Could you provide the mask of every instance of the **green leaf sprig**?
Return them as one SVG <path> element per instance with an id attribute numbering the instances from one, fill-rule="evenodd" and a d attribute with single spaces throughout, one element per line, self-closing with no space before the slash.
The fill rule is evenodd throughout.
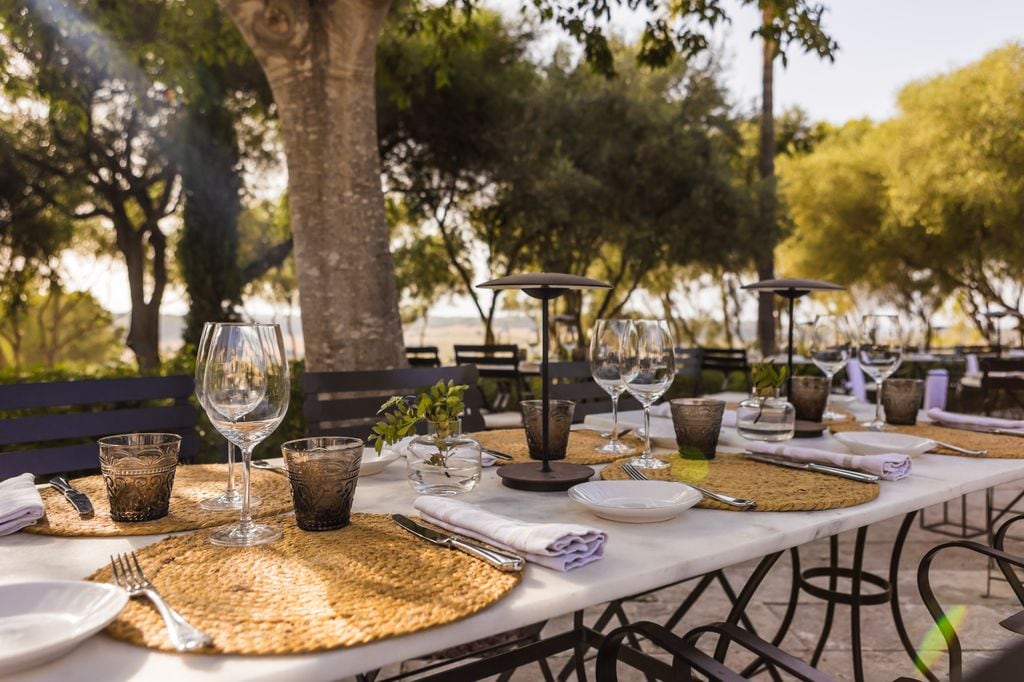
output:
<path id="1" fill-rule="evenodd" d="M 375 450 L 379 454 L 384 446 L 393 444 L 406 437 L 414 434 L 416 425 L 421 422 L 429 422 L 435 425 L 436 435 L 435 440 L 443 457 L 446 449 L 441 442 L 452 435 L 456 427 L 458 418 L 465 410 L 464 396 L 469 387 L 465 385 L 457 385 L 452 381 L 440 381 L 417 396 L 393 396 L 383 403 L 377 413 L 385 416 L 373 427 L 369 440 L 374 443 Z"/>
<path id="2" fill-rule="evenodd" d="M 776 389 L 780 389 L 787 379 L 789 369 L 785 366 L 777 366 L 769 362 L 752 365 L 751 374 L 753 386 L 755 394 L 759 396 L 770 396 Z"/>

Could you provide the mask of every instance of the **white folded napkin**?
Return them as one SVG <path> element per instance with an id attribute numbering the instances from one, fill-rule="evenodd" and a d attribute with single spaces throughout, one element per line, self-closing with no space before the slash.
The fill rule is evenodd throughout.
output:
<path id="1" fill-rule="evenodd" d="M 1012 432 L 1015 434 L 1024 435 L 1024 420 L 1018 420 L 972 415 L 950 412 L 936 408 L 932 408 L 927 411 L 928 418 L 941 425 L 958 426 L 984 430 L 994 430 L 998 429 Z"/>
<path id="2" fill-rule="evenodd" d="M 812 462 L 862 471 L 880 476 L 884 480 L 893 481 L 901 479 L 911 474 L 911 457 L 904 454 L 894 453 L 874 455 L 856 455 L 825 450 L 754 441 L 747 441 L 744 448 L 756 454 L 774 456 L 791 461 L 800 462 Z"/>
<path id="3" fill-rule="evenodd" d="M 416 436 L 410 436 L 400 440 L 394 444 L 385 446 L 392 449 L 401 457 L 406 457 L 408 453 L 408 446 Z M 485 468 L 495 465 L 497 458 L 489 454 L 485 449 L 481 454 L 481 466 Z"/>
<path id="4" fill-rule="evenodd" d="M 564 523 L 538 523 L 526 522 L 489 512 L 473 505 L 444 497 L 423 495 L 415 500 L 414 505 L 424 520 L 443 528 L 522 555 L 527 561 L 560 571 L 566 571 L 583 566 L 599 559 L 603 556 L 607 535 L 602 531 L 581 525 Z"/>
<path id="5" fill-rule="evenodd" d="M 33 474 L 25 473 L 0 482 L 0 536 L 7 535 L 18 531 L 27 526 L 31 525 L 44 516 L 45 510 L 41 496 L 35 486 Z"/>
<path id="6" fill-rule="evenodd" d="M 670 405 L 667 401 L 659 404 L 655 405 L 650 408 L 650 413 L 652 417 L 672 418 Z M 735 410 L 726 409 L 723 414 L 722 422 L 722 426 L 727 427 L 735 427 L 737 418 Z"/>

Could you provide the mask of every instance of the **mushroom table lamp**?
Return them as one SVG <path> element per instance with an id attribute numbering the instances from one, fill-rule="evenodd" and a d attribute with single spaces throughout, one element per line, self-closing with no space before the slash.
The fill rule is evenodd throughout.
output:
<path id="1" fill-rule="evenodd" d="M 496 290 L 505 289 L 518 289 L 542 302 L 541 339 L 542 417 L 542 437 L 543 455 L 539 465 L 533 462 L 504 465 L 497 471 L 504 485 L 512 488 L 534 491 L 555 491 L 564 490 L 591 477 L 595 471 L 587 466 L 549 460 L 549 400 L 550 386 L 549 363 L 549 312 L 548 301 L 557 298 L 570 290 L 601 289 L 611 289 L 610 284 L 593 279 L 561 273 L 541 273 L 515 274 L 482 283 L 477 287 Z"/>
<path id="2" fill-rule="evenodd" d="M 814 280 L 785 278 L 765 280 L 743 286 L 742 289 L 761 292 L 772 292 L 788 300 L 788 339 L 787 362 L 787 396 L 792 396 L 793 356 L 793 336 L 794 324 L 793 315 L 795 299 L 802 297 L 813 291 L 836 291 L 845 290 L 842 286 L 832 283 Z"/>

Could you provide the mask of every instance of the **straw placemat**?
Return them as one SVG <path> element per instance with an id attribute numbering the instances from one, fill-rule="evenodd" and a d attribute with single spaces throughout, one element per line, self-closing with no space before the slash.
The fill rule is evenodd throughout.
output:
<path id="1" fill-rule="evenodd" d="M 569 463 L 588 465 L 608 463 L 624 457 L 639 456 L 643 443 L 638 437 L 628 435 L 620 439 L 633 449 L 624 454 L 609 454 L 597 452 L 595 448 L 607 442 L 597 431 L 587 430 L 571 431 L 566 456 L 562 461 Z M 469 434 L 485 447 L 513 456 L 514 460 L 510 462 L 502 460 L 496 461 L 497 465 L 535 461 L 530 458 L 524 428 L 486 431 Z"/>
<path id="2" fill-rule="evenodd" d="M 219 526 L 237 521 L 239 511 L 210 512 L 199 508 L 200 501 L 223 492 L 227 481 L 227 464 L 205 464 L 201 465 L 180 466 L 176 469 L 168 515 L 157 520 L 138 522 L 116 522 L 111 519 L 109 503 L 104 482 L 100 475 L 74 479 L 70 482 L 89 497 L 94 507 L 94 517 L 82 520 L 68 501 L 57 491 L 48 487 L 41 491 L 47 515 L 36 524 L 25 528 L 26 532 L 48 535 L 93 537 L 160 534 Z M 277 515 L 292 510 L 290 486 L 286 478 L 274 473 L 252 468 L 252 494 L 261 497 L 261 503 L 253 508 L 253 516 L 258 518 Z"/>
<path id="3" fill-rule="evenodd" d="M 1024 458 L 1024 437 L 1011 436 L 963 430 L 944 427 L 929 423 L 919 423 L 915 425 L 886 425 L 886 431 L 906 434 L 928 439 L 947 442 L 964 448 L 988 450 L 988 454 L 980 457 L 995 458 Z M 864 427 L 856 422 L 845 422 L 838 424 L 830 424 L 830 429 L 834 432 L 867 431 Z M 934 454 L 961 456 L 965 455 L 939 447 L 930 452 Z"/>
<path id="4" fill-rule="evenodd" d="M 696 483 L 714 491 L 737 497 L 757 500 L 757 506 L 749 511 L 799 511 L 831 509 L 858 505 L 874 499 L 879 493 L 879 485 L 872 483 L 863 483 L 819 473 L 795 469 L 749 460 L 733 454 L 719 453 L 714 460 L 687 460 L 675 455 L 668 457 L 672 468 L 644 472 L 652 479 L 673 480 Z M 612 480 L 624 480 L 629 478 L 618 462 L 605 467 L 601 473 L 602 478 Z M 705 497 L 697 506 L 703 508 L 742 511 Z"/>
<path id="5" fill-rule="evenodd" d="M 268 545 L 245 548 L 220 548 L 208 543 L 209 531 L 172 537 L 136 551 L 141 566 L 165 599 L 191 623 L 211 636 L 215 644 L 203 653 L 254 654 L 297 654 L 365 643 L 448 623 L 472 614 L 501 599 L 519 582 L 520 574 L 502 572 L 459 551 L 448 550 L 412 536 L 384 515 L 353 514 L 350 526 L 335 531 L 307 532 L 299 530 L 292 520 L 276 519 L 270 522 L 282 528 L 284 538 Z M 129 643 L 173 652 L 163 621 L 153 607 L 144 600 L 132 600 L 106 630 L 111 636 Z M 89 580 L 111 581 L 110 566 L 93 573 Z"/>

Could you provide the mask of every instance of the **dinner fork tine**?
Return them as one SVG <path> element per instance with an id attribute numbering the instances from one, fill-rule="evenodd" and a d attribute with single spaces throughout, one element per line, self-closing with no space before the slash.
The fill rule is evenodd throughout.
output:
<path id="1" fill-rule="evenodd" d="M 150 600 L 165 622 L 170 640 L 175 648 L 180 651 L 187 651 L 202 648 L 213 644 L 212 638 L 187 622 L 181 615 L 168 605 L 145 574 L 134 551 L 129 553 L 110 557 L 113 574 L 115 583 L 127 591 L 131 598 L 144 597 Z"/>
<path id="2" fill-rule="evenodd" d="M 685 482 L 685 484 L 695 489 L 710 498 L 727 505 L 743 509 L 750 509 L 756 506 L 756 500 L 738 498 L 728 495 L 710 490 L 693 483 Z M 648 476 L 634 465 L 628 462 L 623 464 L 623 469 L 632 480 L 649 480 Z"/>

